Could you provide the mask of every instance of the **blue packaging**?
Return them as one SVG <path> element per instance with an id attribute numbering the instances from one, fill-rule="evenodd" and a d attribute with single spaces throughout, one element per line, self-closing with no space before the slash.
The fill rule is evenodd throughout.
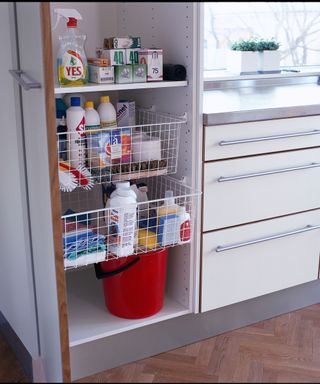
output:
<path id="1" fill-rule="evenodd" d="M 165 216 L 161 216 L 159 219 L 159 224 L 157 237 L 157 241 L 159 245 L 163 247 L 166 246 L 177 244 L 179 240 L 179 219 L 178 215 L 174 214 L 170 214 Z"/>

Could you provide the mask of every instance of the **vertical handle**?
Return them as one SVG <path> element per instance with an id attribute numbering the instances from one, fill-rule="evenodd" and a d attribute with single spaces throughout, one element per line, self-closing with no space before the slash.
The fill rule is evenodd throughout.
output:
<path id="1" fill-rule="evenodd" d="M 18 84 L 26 90 L 28 91 L 28 90 L 36 88 L 41 88 L 41 84 L 33 79 L 32 77 L 25 72 L 21 70 L 9 70 L 10 73 L 13 77 L 18 83 Z"/>

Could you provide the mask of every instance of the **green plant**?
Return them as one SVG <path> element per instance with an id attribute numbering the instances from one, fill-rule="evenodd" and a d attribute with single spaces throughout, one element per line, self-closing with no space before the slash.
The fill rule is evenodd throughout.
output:
<path id="1" fill-rule="evenodd" d="M 259 39 L 261 40 L 257 41 L 257 50 L 261 52 L 261 51 L 270 50 L 275 50 L 279 49 L 280 43 L 277 42 L 273 39 Z"/>
<path id="2" fill-rule="evenodd" d="M 230 47 L 232 49 L 230 50 L 241 51 L 257 51 L 257 41 L 253 39 L 246 40 L 242 39 L 232 43 Z"/>
<path id="3" fill-rule="evenodd" d="M 231 50 L 240 51 L 259 51 L 272 50 L 276 50 L 279 48 L 280 44 L 273 39 L 259 39 L 261 40 L 253 39 L 249 39 L 247 40 L 241 39 L 239 40 L 231 43 L 231 47 L 230 45 Z"/>

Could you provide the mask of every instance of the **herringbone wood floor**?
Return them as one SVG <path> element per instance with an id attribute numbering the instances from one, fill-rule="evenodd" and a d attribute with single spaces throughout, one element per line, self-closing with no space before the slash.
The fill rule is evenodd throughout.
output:
<path id="1" fill-rule="evenodd" d="M 320 304 L 319 304 L 230 332 L 150 358 L 116 368 L 79 380 L 78 383 L 93 382 L 176 382 L 273 382 L 293 382 L 297 383 L 306 382 L 320 383 Z M 1 339 L 0 344 L 0 381 L 23 382 L 24 378 L 10 351 Z"/>

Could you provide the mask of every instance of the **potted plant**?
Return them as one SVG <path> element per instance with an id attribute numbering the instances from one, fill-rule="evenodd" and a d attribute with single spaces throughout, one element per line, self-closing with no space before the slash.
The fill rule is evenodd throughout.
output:
<path id="1" fill-rule="evenodd" d="M 246 40 L 242 39 L 232 43 L 227 53 L 227 68 L 229 72 L 236 74 L 251 74 L 258 73 L 259 67 L 259 55 L 257 47 L 257 41 L 253 39 Z"/>
<path id="2" fill-rule="evenodd" d="M 280 51 L 278 51 L 280 44 L 273 39 L 267 40 L 269 39 L 260 39 L 257 43 L 257 49 L 259 53 L 259 73 L 275 73 L 280 72 Z"/>

